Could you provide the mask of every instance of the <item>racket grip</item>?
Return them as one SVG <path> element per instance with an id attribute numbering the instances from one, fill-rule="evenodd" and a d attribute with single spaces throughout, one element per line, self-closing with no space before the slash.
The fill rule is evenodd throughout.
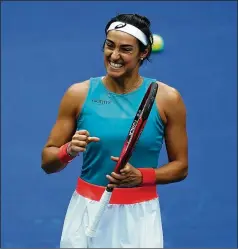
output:
<path id="1" fill-rule="evenodd" d="M 109 204 L 112 193 L 110 190 L 110 192 L 106 190 L 105 190 L 100 200 L 99 204 L 99 208 L 97 212 L 93 218 L 92 222 L 89 225 L 86 230 L 86 236 L 91 237 L 95 237 L 96 231 L 101 218 L 108 204 Z"/>

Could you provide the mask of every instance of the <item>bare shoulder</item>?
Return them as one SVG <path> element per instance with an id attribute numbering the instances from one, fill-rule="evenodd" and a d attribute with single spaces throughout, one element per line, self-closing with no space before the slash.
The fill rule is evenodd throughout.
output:
<path id="1" fill-rule="evenodd" d="M 169 85 L 159 81 L 157 81 L 157 82 L 159 86 L 156 100 L 161 117 L 165 124 L 171 116 L 172 117 L 177 118 L 186 115 L 186 109 L 181 95 L 179 91 L 175 88 Z"/>
<path id="2" fill-rule="evenodd" d="M 68 88 L 64 94 L 61 101 L 59 110 L 59 114 L 62 114 L 63 112 L 63 115 L 68 114 L 66 115 L 70 114 L 76 117 L 78 116 L 80 112 L 84 102 L 86 98 L 89 87 L 89 80 L 84 81 L 72 84 L 69 88 L 68 86 Z"/>
<path id="3" fill-rule="evenodd" d="M 77 98 L 79 97 L 83 97 L 87 94 L 89 87 L 89 80 L 85 80 L 87 81 L 79 82 L 75 83 L 70 86 L 67 90 L 66 93 L 68 96 L 77 97 Z"/>
<path id="4" fill-rule="evenodd" d="M 167 104 L 175 104 L 183 99 L 179 91 L 175 88 L 169 85 L 159 81 L 157 81 L 157 82 L 159 86 L 158 97 L 163 99 L 164 102 L 165 100 Z"/>

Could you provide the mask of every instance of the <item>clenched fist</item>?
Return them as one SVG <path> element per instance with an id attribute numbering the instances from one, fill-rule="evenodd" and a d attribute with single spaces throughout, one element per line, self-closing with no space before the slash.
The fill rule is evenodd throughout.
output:
<path id="1" fill-rule="evenodd" d="M 100 139 L 97 137 L 90 137 L 90 135 L 88 131 L 86 130 L 78 130 L 80 131 L 76 131 L 71 141 L 67 150 L 68 154 L 69 154 L 74 157 L 78 155 L 80 152 L 84 152 L 86 150 L 86 146 L 91 142 L 98 142 Z"/>

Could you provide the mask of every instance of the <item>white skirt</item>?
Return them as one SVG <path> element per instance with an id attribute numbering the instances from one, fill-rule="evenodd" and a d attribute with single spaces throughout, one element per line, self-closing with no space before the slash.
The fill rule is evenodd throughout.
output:
<path id="1" fill-rule="evenodd" d="M 104 188 L 94 185 L 92 186 L 95 188 L 101 188 L 100 194 L 96 191 L 94 189 L 93 194 L 96 192 L 96 197 L 92 195 L 87 187 L 89 184 L 80 179 L 79 180 L 78 185 L 72 196 L 71 200 L 69 204 L 64 223 L 63 228 L 60 245 L 60 248 L 163 248 L 163 235 L 160 208 L 158 196 L 149 200 L 142 201 L 135 203 L 128 204 L 128 199 L 135 200 L 136 194 L 130 193 L 130 188 L 124 189 L 119 189 L 120 193 L 120 198 L 114 198 L 114 202 L 110 203 L 107 207 L 101 219 L 97 229 L 96 237 L 91 238 L 86 236 L 85 231 L 92 220 L 98 208 L 98 205 L 101 194 L 104 190 Z M 123 204 L 123 195 L 128 197 L 129 194 L 131 198 L 127 198 L 126 204 Z M 113 194 L 117 189 L 113 190 Z"/>

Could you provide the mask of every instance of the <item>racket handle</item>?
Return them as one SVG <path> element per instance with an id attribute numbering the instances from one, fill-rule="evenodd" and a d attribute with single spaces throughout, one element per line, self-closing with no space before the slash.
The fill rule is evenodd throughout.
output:
<path id="1" fill-rule="evenodd" d="M 99 208 L 96 214 L 93 218 L 92 222 L 89 225 L 86 230 L 86 236 L 91 237 L 95 237 L 96 231 L 101 218 L 108 204 L 109 204 L 112 193 L 112 191 L 109 191 L 105 190 L 100 200 L 99 204 Z"/>

